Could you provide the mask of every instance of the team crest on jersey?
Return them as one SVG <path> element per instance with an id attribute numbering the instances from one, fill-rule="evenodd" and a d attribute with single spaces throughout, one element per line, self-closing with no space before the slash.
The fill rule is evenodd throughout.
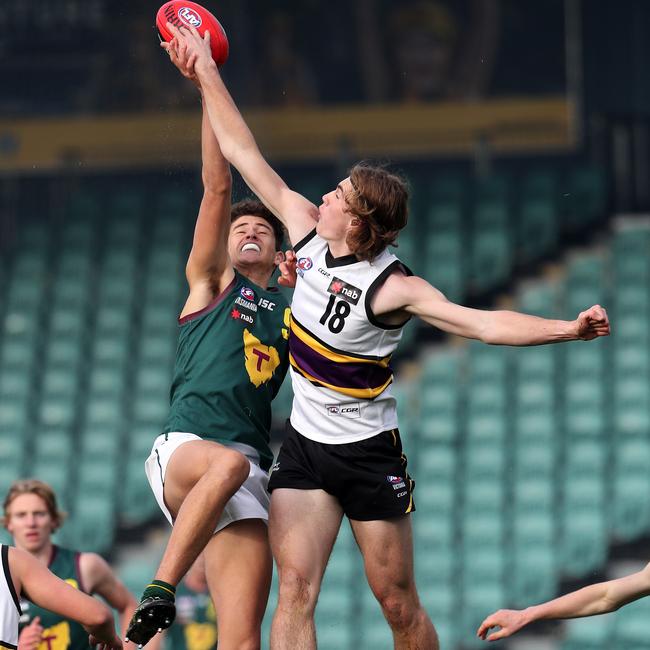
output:
<path id="1" fill-rule="evenodd" d="M 313 260 L 309 257 L 298 258 L 297 265 L 297 273 L 302 277 L 306 271 L 310 270 L 313 266 Z"/>
<path id="2" fill-rule="evenodd" d="M 275 370 L 281 363 L 278 351 L 272 346 L 265 345 L 246 328 L 243 330 L 243 336 L 245 360 L 245 367 L 251 382 L 256 388 L 269 381 L 273 376 Z"/>
<path id="3" fill-rule="evenodd" d="M 328 292 L 337 296 L 351 304 L 357 305 L 362 292 L 362 290 L 336 277 L 334 277 L 328 288 Z"/>
<path id="4" fill-rule="evenodd" d="M 242 287 L 240 291 L 240 294 L 245 300 L 250 301 L 254 301 L 255 299 L 255 294 L 253 290 L 251 288 L 247 287 Z"/>

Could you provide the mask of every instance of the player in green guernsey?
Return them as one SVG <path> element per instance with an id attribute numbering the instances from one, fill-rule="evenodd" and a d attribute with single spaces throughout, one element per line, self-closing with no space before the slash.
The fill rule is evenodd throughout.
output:
<path id="1" fill-rule="evenodd" d="M 86 630 L 85 648 L 97 646 L 97 650 L 122 650 L 123 645 L 115 633 L 113 617 L 109 609 L 97 600 L 79 591 L 53 574 L 36 558 L 27 552 L 0 544 L 1 561 L 3 574 L 0 578 L 0 648 L 7 649 L 31 650 L 36 647 L 35 642 L 26 642 L 21 639 L 17 647 L 20 609 L 19 596 L 28 593 L 32 601 L 57 612 L 61 617 L 79 622 Z M 39 649 L 55 649 L 61 646 L 52 643 L 54 637 L 44 637 Z"/>
<path id="2" fill-rule="evenodd" d="M 60 547 L 52 543 L 51 536 L 62 524 L 64 516 L 58 509 L 55 495 L 50 486 L 40 481 L 31 479 L 13 482 L 5 499 L 3 523 L 13 537 L 16 547 L 36 558 L 55 575 L 80 591 L 101 596 L 109 605 L 117 610 L 124 626 L 137 604 L 133 597 L 115 575 L 104 559 L 94 553 L 82 553 Z M 78 622 L 47 610 L 25 599 L 20 602 L 22 611 L 19 644 L 20 650 L 85 650 L 88 646 L 88 634 Z"/>
<path id="3" fill-rule="evenodd" d="M 205 570 L 205 559 L 201 555 L 187 574 L 177 590 L 176 595 L 177 618 L 175 624 L 168 631 L 165 636 L 165 650 L 215 650 L 217 646 L 218 631 L 215 610 L 209 595 Z"/>
<path id="4" fill-rule="evenodd" d="M 174 528 L 154 580 L 147 586 L 125 637 L 140 645 L 171 624 L 175 615 L 175 588 L 200 553 L 204 552 L 208 585 L 219 623 L 220 643 L 224 648 L 252 649 L 260 648 L 260 629 L 270 587 L 272 563 L 267 532 L 269 496 L 266 488 L 272 456 L 269 446 L 271 406 L 288 368 L 289 306 L 280 292 L 268 286 L 275 269 L 282 261 L 283 230 L 279 221 L 257 200 L 231 206 L 231 176 L 205 111 L 202 122 L 203 195 L 186 270 L 190 293 L 179 317 L 180 334 L 171 392 L 170 416 L 144 467 L 158 503 Z"/>

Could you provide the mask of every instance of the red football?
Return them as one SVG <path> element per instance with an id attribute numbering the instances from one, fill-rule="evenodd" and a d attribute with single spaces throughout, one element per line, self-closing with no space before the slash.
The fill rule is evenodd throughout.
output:
<path id="1" fill-rule="evenodd" d="M 180 0 L 171 0 L 159 8 L 156 17 L 156 24 L 160 37 L 163 41 L 168 42 L 172 39 L 172 35 L 167 28 L 167 22 L 179 27 L 195 27 L 202 37 L 207 29 L 210 33 L 212 56 L 218 67 L 222 66 L 228 58 L 229 46 L 226 34 L 221 24 L 211 12 L 195 2 Z"/>

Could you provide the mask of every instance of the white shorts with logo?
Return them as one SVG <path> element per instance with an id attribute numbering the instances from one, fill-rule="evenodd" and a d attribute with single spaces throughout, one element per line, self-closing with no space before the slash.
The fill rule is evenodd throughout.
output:
<path id="1" fill-rule="evenodd" d="M 243 444 L 233 443 L 229 448 L 238 450 L 248 458 L 250 465 L 250 473 L 245 482 L 226 504 L 222 515 L 218 522 L 214 532 L 218 532 L 234 522 L 246 519 L 261 519 L 268 523 L 268 513 L 270 498 L 267 490 L 268 480 L 268 474 L 259 467 L 257 454 L 253 448 Z M 199 436 L 189 433 L 174 432 L 166 434 L 162 434 L 155 439 L 151 452 L 145 463 L 145 472 L 157 502 L 169 522 L 173 525 L 173 519 L 164 501 L 163 494 L 166 471 L 168 463 L 176 449 L 184 443 L 194 440 L 203 440 Z"/>

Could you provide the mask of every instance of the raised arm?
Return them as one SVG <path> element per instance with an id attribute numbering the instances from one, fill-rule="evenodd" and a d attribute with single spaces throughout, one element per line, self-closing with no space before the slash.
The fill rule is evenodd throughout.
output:
<path id="1" fill-rule="evenodd" d="M 614 611 L 628 603 L 650 594 L 650 563 L 642 571 L 614 580 L 591 585 L 558 598 L 523 610 L 499 610 L 485 619 L 478 630 L 477 635 L 484 640 L 495 641 L 510 636 L 534 621 L 545 619 L 563 619 L 593 616 Z M 490 628 L 499 627 L 500 629 L 490 634 Z"/>
<path id="2" fill-rule="evenodd" d="M 100 648 L 108 650 L 122 650 L 121 640 L 116 636 L 111 612 L 104 604 L 69 585 L 49 571 L 40 561 L 23 551 L 9 547 L 9 562 L 14 582 L 18 593 L 25 592 L 34 603 L 65 618 L 80 622 L 88 632 L 92 644 L 100 643 Z"/>
<path id="3" fill-rule="evenodd" d="M 234 273 L 227 250 L 227 244 L 230 221 L 232 179 L 229 166 L 221 152 L 211 127 L 207 113 L 204 107 L 202 116 L 201 135 L 202 170 L 203 194 L 195 227 L 192 248 L 186 264 L 186 274 L 190 292 L 180 316 L 202 310 L 232 280 Z M 186 74 L 191 80 L 201 89 L 195 74 Z"/>
<path id="4" fill-rule="evenodd" d="M 222 80 L 217 67 L 211 56 L 208 31 L 203 40 L 195 29 L 177 28 L 168 22 L 168 27 L 175 37 L 170 43 L 161 43 L 162 47 L 169 53 L 172 61 L 186 77 L 190 70 L 194 70 L 203 90 L 204 100 L 212 127 L 217 137 L 224 156 L 240 173 L 248 185 L 259 198 L 283 223 L 288 231 L 291 242 L 295 244 L 315 227 L 318 216 L 318 209 L 304 197 L 290 189 L 264 159 L 251 133 Z"/>
<path id="5" fill-rule="evenodd" d="M 609 322 L 605 310 L 597 305 L 583 312 L 573 321 L 547 319 L 506 310 L 492 311 L 467 308 L 448 301 L 443 294 L 420 277 L 393 273 L 378 292 L 372 304 L 373 312 L 379 316 L 392 313 L 413 315 L 446 332 L 496 345 L 527 346 L 581 339 L 588 340 L 609 334 Z"/>

